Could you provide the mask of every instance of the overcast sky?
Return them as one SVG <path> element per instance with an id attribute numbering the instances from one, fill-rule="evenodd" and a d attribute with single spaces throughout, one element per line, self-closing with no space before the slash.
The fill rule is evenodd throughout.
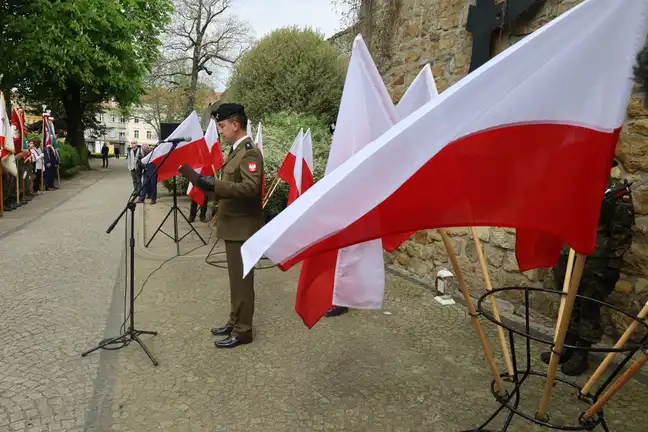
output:
<path id="1" fill-rule="evenodd" d="M 248 22 L 254 31 L 254 37 L 259 39 L 266 35 L 273 30 L 277 28 L 295 25 L 301 27 L 310 27 L 320 31 L 327 37 L 331 36 L 342 29 L 341 16 L 331 0 L 235 0 L 232 12 L 242 19 Z M 222 83 L 217 83 L 216 91 L 224 91 L 227 77 L 225 76 Z"/>

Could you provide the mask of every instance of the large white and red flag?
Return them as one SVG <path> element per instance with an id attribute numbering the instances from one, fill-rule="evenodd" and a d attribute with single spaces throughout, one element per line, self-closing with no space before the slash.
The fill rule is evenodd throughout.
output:
<path id="1" fill-rule="evenodd" d="M 308 257 L 320 257 L 331 251 L 386 236 L 430 228 L 465 226 L 500 226 L 517 228 L 517 259 L 522 270 L 555 265 L 564 242 L 585 256 L 594 251 L 599 211 L 633 83 L 632 72 L 635 57 L 644 42 L 648 2 L 644 0 L 615 1 L 586 0 L 492 59 L 379 137 L 327 175 L 246 242 L 242 249 L 245 275 L 264 254 L 284 270 Z"/>
<path id="2" fill-rule="evenodd" d="M 164 142 L 156 147 L 155 149 L 142 159 L 143 163 L 153 163 L 158 169 L 158 182 L 171 178 L 179 174 L 178 169 L 181 165 L 186 164 L 195 169 L 202 168 L 210 158 L 206 152 L 207 147 L 206 143 L 197 113 L 193 111 L 174 131 L 165 141 L 170 141 L 174 139 L 185 137 L 191 139 L 188 141 L 183 141 L 178 144 L 176 148 L 172 151 L 173 144 L 169 142 Z M 164 163 L 160 165 L 170 151 L 171 153 Z"/>
<path id="3" fill-rule="evenodd" d="M 384 263 L 381 239 L 376 239 L 342 248 L 336 248 L 325 254 L 307 259 L 302 266 L 297 291 L 295 309 L 307 327 L 312 328 L 333 305 L 365 309 L 373 309 L 381 307 L 384 293 Z M 399 120 L 396 110 L 377 69 L 361 36 L 357 36 L 354 42 L 329 155 L 325 172 L 325 178 Z M 375 175 L 382 175 L 377 170 Z"/>
<path id="4" fill-rule="evenodd" d="M 211 176 L 221 169 L 224 164 L 224 159 L 220 143 L 219 137 L 215 120 L 211 119 L 204 136 L 206 147 L 205 155 L 208 156 L 208 160 L 204 163 L 202 168 L 195 169 L 195 171 L 205 176 Z M 190 183 L 186 194 L 191 197 L 193 201 L 200 205 L 203 205 L 205 199 L 205 195 L 199 188 L 195 187 Z"/>
<path id="5" fill-rule="evenodd" d="M 313 169 L 312 146 L 312 139 L 309 128 L 305 135 L 302 128 L 294 141 L 278 172 L 278 177 L 285 181 L 289 185 L 288 206 L 313 185 Z"/>

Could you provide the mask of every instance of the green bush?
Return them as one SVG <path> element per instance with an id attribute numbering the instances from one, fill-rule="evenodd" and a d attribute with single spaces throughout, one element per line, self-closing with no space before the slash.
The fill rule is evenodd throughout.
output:
<path id="1" fill-rule="evenodd" d="M 60 170 L 59 170 L 61 178 L 70 178 L 78 174 L 82 167 L 78 166 L 73 166 L 75 167 L 64 168 L 60 168 Z"/>
<path id="2" fill-rule="evenodd" d="M 335 47 L 321 35 L 311 30 L 301 30 L 293 27 L 279 29 L 262 39 L 238 61 L 229 81 L 225 100 L 243 104 L 251 121 L 266 120 L 271 113 L 281 111 L 291 111 L 314 115 L 329 123 L 335 121 L 344 82 L 347 60 Z"/>
<path id="3" fill-rule="evenodd" d="M 182 176 L 176 176 L 176 191 L 178 196 L 186 195 L 189 184 L 188 180 Z M 173 178 L 162 181 L 163 185 L 169 193 L 173 193 Z"/>
<path id="4" fill-rule="evenodd" d="M 81 159 L 76 149 L 72 145 L 66 144 L 60 144 L 58 151 L 59 155 L 59 159 L 61 170 L 68 170 L 72 168 L 77 167 L 81 164 Z"/>

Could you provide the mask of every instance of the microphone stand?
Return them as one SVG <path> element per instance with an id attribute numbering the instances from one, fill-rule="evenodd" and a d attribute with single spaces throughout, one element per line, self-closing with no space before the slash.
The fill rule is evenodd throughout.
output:
<path id="1" fill-rule="evenodd" d="M 129 247 L 130 255 L 129 266 L 130 304 L 129 325 L 123 334 L 113 338 L 104 339 L 95 347 L 82 353 L 81 356 L 84 357 L 97 350 L 116 343 L 123 343 L 118 349 L 127 346 L 131 341 L 135 341 L 140 345 L 154 365 L 157 366 L 158 362 L 153 356 L 139 337 L 141 334 L 156 335 L 159 333 L 152 331 L 137 330 L 135 327 L 135 307 L 134 303 L 135 279 L 135 256 L 134 215 L 136 207 L 136 201 L 145 185 L 140 184 L 140 188 L 132 193 L 125 207 L 105 232 L 109 235 L 126 212 L 130 210 L 130 230 Z M 164 164 L 170 155 L 177 146 L 179 142 L 172 142 L 172 147 L 155 171 L 153 178 Z"/>

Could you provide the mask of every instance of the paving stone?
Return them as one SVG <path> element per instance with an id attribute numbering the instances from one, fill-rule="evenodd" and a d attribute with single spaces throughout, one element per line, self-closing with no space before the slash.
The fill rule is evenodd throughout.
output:
<path id="1" fill-rule="evenodd" d="M 388 276 L 384 307 L 391 315 L 376 311 L 353 311 L 338 318 L 325 318 L 311 330 L 305 328 L 293 309 L 299 267 L 286 273 L 272 269 L 256 271 L 255 343 L 228 351 L 215 350 L 209 328 L 223 324 L 229 311 L 228 271 L 205 264 L 205 257 L 215 242 L 209 224 L 196 223 L 196 227 L 209 244 L 204 247 L 194 233 L 181 242 L 182 257 L 171 259 L 151 276 L 136 302 L 136 328 L 158 330 L 158 336 L 142 335 L 142 340 L 161 363 L 155 368 L 136 342 L 118 350 L 100 350 L 82 358 L 80 352 L 121 331 L 125 277 L 122 222 L 110 236 L 103 233 L 122 208 L 131 182 L 123 159 L 86 176 L 87 183 L 26 225 L 14 224 L 14 231 L 0 231 L 0 256 L 16 256 L 15 262 L 3 263 L 3 301 L 0 305 L 0 360 L 0 430 L 97 431 L 211 431 L 444 431 L 471 429 L 489 416 L 496 407 L 489 390 L 491 380 L 476 335 L 463 305 L 441 307 L 427 290 L 395 275 Z M 143 245 L 168 211 L 171 199 L 160 186 L 158 205 L 137 205 L 136 290 L 153 271 L 176 252 L 175 244 L 167 237 L 159 234 L 147 249 Z M 633 380 L 611 402 L 605 411 L 612 430 L 644 431 L 648 416 L 643 404 L 647 388 Z M 549 410 L 553 421 L 573 423 L 583 409 L 571 389 L 560 385 L 555 389 Z M 523 391 L 522 410 L 534 413 L 545 381 L 531 377 Z M 483 322 L 499 366 L 503 365 L 494 327 Z M 540 431 L 516 417 L 510 431 Z M 542 372 L 547 368 L 537 361 L 541 348 L 532 347 L 532 366 Z M 519 363 L 525 362 L 521 340 L 515 339 Z M 45 274 L 24 272 L 25 268 L 41 268 L 46 261 Z M 179 196 L 179 206 L 188 214 L 189 200 Z M 183 220 L 180 225 L 181 236 L 189 227 Z M 69 194 L 65 187 L 53 194 Z M 220 241 L 213 252 L 223 251 Z"/>

